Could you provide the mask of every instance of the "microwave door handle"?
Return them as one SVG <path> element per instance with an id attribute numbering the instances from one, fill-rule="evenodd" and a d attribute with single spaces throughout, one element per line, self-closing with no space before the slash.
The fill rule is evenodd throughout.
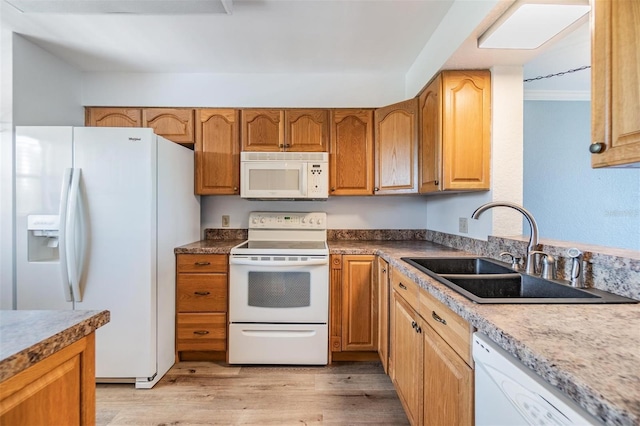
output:
<path id="1" fill-rule="evenodd" d="M 312 166 L 308 163 L 304 163 L 303 165 L 304 169 L 302 172 L 302 176 L 301 191 L 303 197 L 307 196 L 308 189 L 307 184 L 308 186 L 308 176 L 310 172 L 310 167 Z"/>
<path id="2" fill-rule="evenodd" d="M 313 259 L 302 261 L 272 261 L 254 260 L 245 258 L 241 258 L 231 257 L 229 264 L 259 266 L 302 266 L 323 265 L 328 264 L 328 259 Z"/>

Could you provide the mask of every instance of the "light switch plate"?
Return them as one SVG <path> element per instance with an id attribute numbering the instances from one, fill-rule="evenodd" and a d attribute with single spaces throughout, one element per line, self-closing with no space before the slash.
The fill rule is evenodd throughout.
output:
<path id="1" fill-rule="evenodd" d="M 460 217 L 459 220 L 459 232 L 464 233 L 468 233 L 468 219 L 463 217 Z"/>

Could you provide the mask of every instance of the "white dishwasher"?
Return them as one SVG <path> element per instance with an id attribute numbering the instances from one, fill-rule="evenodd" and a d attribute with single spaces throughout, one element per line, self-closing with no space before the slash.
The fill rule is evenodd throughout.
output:
<path id="1" fill-rule="evenodd" d="M 473 333 L 473 357 L 475 361 L 475 426 L 554 425 L 602 425 L 600 422 L 537 375 L 518 360 L 481 333 Z"/>

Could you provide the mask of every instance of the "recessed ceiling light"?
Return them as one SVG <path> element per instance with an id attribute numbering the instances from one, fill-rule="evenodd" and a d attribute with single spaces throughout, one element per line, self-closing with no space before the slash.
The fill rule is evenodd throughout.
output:
<path id="1" fill-rule="evenodd" d="M 483 34 L 478 40 L 478 48 L 519 49 L 536 49 L 588 13 L 591 7 L 586 4 L 521 3 L 516 3 Z"/>

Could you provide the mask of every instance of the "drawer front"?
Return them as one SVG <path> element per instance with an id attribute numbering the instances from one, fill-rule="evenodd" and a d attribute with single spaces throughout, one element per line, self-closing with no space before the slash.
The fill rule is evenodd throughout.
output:
<path id="1" fill-rule="evenodd" d="M 396 292 L 399 295 L 408 302 L 411 307 L 417 312 L 419 311 L 419 288 L 417 284 L 393 267 L 392 272 L 392 287 Z"/>
<path id="2" fill-rule="evenodd" d="M 471 343 L 472 328 L 469 323 L 446 306 L 425 290 L 420 289 L 420 314 L 423 318 L 460 356 L 468 365 L 472 366 Z"/>
<path id="3" fill-rule="evenodd" d="M 184 313 L 178 314 L 177 325 L 177 351 L 225 351 L 227 346 L 227 325 L 226 314 L 222 313 L 208 314 L 193 314 Z"/>
<path id="4" fill-rule="evenodd" d="M 223 312 L 227 312 L 227 274 L 179 274 L 178 279 L 177 293 L 176 295 L 178 312 L 210 312 L 214 311 Z"/>
<path id="5" fill-rule="evenodd" d="M 178 273 L 191 272 L 189 273 L 200 272 L 206 273 L 211 272 L 219 272 L 226 273 L 228 269 L 228 260 L 227 255 L 197 254 L 178 254 L 176 260 Z"/>

